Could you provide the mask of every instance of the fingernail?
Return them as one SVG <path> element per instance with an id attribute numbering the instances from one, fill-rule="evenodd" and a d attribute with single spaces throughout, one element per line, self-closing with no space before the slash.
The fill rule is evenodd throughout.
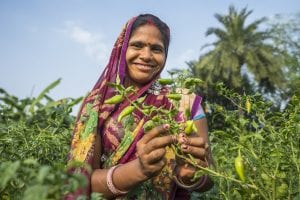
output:
<path id="1" fill-rule="evenodd" d="M 189 147 L 185 144 L 182 144 L 181 147 L 181 148 L 185 150 Z"/>
<path id="2" fill-rule="evenodd" d="M 183 144 L 186 143 L 187 143 L 187 139 L 183 137 L 181 137 L 180 139 L 179 137 L 179 142 Z"/>
<path id="3" fill-rule="evenodd" d="M 184 137 L 186 136 L 182 133 L 180 133 L 179 135 L 180 137 Z"/>
<path id="4" fill-rule="evenodd" d="M 164 129 L 168 130 L 170 127 L 170 125 L 168 124 L 164 124 L 163 127 Z"/>
<path id="5" fill-rule="evenodd" d="M 177 140 L 181 143 L 185 143 L 184 142 L 183 138 L 179 138 L 179 140 Z"/>

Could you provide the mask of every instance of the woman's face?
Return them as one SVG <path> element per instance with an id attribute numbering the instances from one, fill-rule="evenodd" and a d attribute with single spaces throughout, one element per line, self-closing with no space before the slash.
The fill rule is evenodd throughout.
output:
<path id="1" fill-rule="evenodd" d="M 160 70 L 164 67 L 166 56 L 165 48 L 163 43 L 162 36 L 158 28 L 153 25 L 146 24 L 139 27 L 132 33 L 129 41 L 128 48 L 126 53 L 127 71 L 128 76 L 125 83 L 139 87 L 140 87 L 147 83 L 155 77 Z"/>

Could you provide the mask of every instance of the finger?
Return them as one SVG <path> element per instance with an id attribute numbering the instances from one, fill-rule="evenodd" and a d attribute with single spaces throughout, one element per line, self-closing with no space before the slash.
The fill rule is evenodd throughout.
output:
<path id="1" fill-rule="evenodd" d="M 146 143 L 144 147 L 144 151 L 145 153 L 149 153 L 153 151 L 154 150 L 161 148 L 163 148 L 173 143 L 173 139 L 171 135 L 166 135 L 168 136 L 157 137 L 151 140 L 147 143 Z"/>
<path id="2" fill-rule="evenodd" d="M 163 169 L 167 162 L 167 160 L 165 157 L 153 165 L 151 166 L 155 169 L 156 173 L 154 175 L 156 176 L 161 173 L 162 168 Z"/>
<path id="3" fill-rule="evenodd" d="M 204 138 L 198 136 L 194 137 L 188 137 L 184 135 L 179 135 L 178 142 L 182 144 L 186 144 L 192 146 L 201 147 L 205 147 L 205 143 Z"/>
<path id="4" fill-rule="evenodd" d="M 160 174 L 161 171 L 166 164 L 167 162 L 166 158 L 164 156 L 164 158 L 155 163 L 151 164 L 142 165 L 142 166 L 147 177 L 152 177 L 157 175 Z"/>
<path id="5" fill-rule="evenodd" d="M 178 136 L 176 135 L 171 135 L 172 142 L 173 144 L 177 144 L 178 142 Z"/>
<path id="6" fill-rule="evenodd" d="M 189 137 L 188 140 L 190 146 L 203 147 L 205 146 L 205 143 L 204 138 L 200 137 Z"/>
<path id="7" fill-rule="evenodd" d="M 145 134 L 141 139 L 140 142 L 145 143 L 147 143 L 152 139 L 160 134 L 167 132 L 169 130 L 170 126 L 169 124 L 163 124 L 165 125 L 161 125 L 156 127 L 152 129 L 146 133 Z"/>
<path id="8" fill-rule="evenodd" d="M 153 164 L 158 162 L 162 160 L 163 159 L 166 152 L 167 151 L 163 148 L 159 148 L 161 149 L 157 149 L 153 151 L 149 154 L 148 154 L 146 158 L 147 158 L 147 161 L 145 161 L 149 164 Z"/>
<path id="9" fill-rule="evenodd" d="M 197 158 L 204 159 L 206 155 L 206 150 L 204 148 L 191 146 L 184 144 L 183 145 L 182 143 L 181 148 L 184 153 L 188 153 L 192 155 Z"/>

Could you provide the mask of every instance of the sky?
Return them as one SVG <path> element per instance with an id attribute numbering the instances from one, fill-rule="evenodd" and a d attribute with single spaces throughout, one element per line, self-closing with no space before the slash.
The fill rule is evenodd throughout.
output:
<path id="1" fill-rule="evenodd" d="M 239 9 L 246 7 L 254 12 L 247 18 L 249 23 L 262 17 L 271 17 L 277 14 L 288 14 L 300 12 L 300 0 L 213 0 L 207 1 L 201 0 L 120 0 L 71 0 L 0 0 L 0 88 L 4 89 L 9 93 L 20 98 L 37 96 L 44 88 L 60 77 L 62 82 L 50 92 L 50 96 L 55 99 L 84 96 L 94 85 L 107 63 L 113 45 L 122 28 L 128 19 L 142 13 L 151 13 L 159 17 L 168 24 L 171 30 L 171 41 L 168 58 L 162 77 L 168 76 L 166 71 L 175 68 L 187 68 L 186 62 L 197 59 L 202 52 L 200 47 L 214 40 L 210 37 L 206 37 L 205 32 L 210 27 L 221 27 L 214 17 L 214 13 L 227 14 L 229 5 L 233 5 Z"/>

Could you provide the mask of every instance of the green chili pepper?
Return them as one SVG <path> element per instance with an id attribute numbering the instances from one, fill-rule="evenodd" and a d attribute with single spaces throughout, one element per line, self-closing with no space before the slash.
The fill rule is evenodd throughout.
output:
<path id="1" fill-rule="evenodd" d="M 134 111 L 135 107 L 133 106 L 128 106 L 122 110 L 118 117 L 117 121 L 119 122 L 126 116 L 130 114 Z"/>
<path id="2" fill-rule="evenodd" d="M 170 79 L 158 79 L 158 82 L 162 85 L 166 85 L 174 83 L 174 80 Z"/>
<path id="3" fill-rule="evenodd" d="M 193 131 L 193 127 L 194 123 L 193 120 L 187 120 L 185 123 L 185 128 L 184 132 L 188 135 L 192 133 Z"/>
<path id="4" fill-rule="evenodd" d="M 243 182 L 245 182 L 246 179 L 244 173 L 244 165 L 243 158 L 242 158 L 240 150 L 239 151 L 238 156 L 236 157 L 234 162 L 235 164 L 235 169 L 239 177 L 242 181 Z"/>
<path id="5" fill-rule="evenodd" d="M 250 113 L 251 109 L 251 103 L 249 99 L 247 97 L 246 104 L 246 108 L 248 115 Z"/>
<path id="6" fill-rule="evenodd" d="M 181 100 L 182 97 L 181 94 L 176 93 L 173 93 L 165 95 L 170 99 L 178 101 Z"/>
<path id="7" fill-rule="evenodd" d="M 116 95 L 110 98 L 105 100 L 104 103 L 105 104 L 115 104 L 119 103 L 123 100 L 123 96 L 121 95 Z"/>

